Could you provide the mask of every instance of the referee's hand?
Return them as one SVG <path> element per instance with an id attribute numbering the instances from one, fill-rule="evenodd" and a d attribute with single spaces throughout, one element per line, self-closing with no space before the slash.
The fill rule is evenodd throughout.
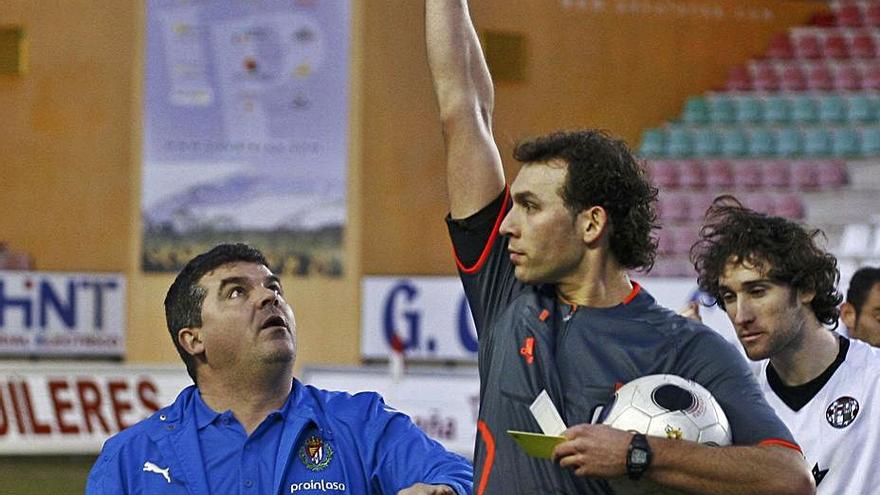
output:
<path id="1" fill-rule="evenodd" d="M 446 485 L 430 485 L 421 483 L 417 483 L 409 487 L 399 491 L 397 495 L 456 495 L 453 489 Z"/>

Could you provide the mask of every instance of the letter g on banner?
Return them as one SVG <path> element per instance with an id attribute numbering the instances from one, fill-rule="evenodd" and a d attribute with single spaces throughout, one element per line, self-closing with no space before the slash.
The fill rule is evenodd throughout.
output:
<path id="1" fill-rule="evenodd" d="M 419 337 L 421 318 L 421 314 L 410 306 L 418 296 L 418 291 L 408 280 L 403 280 L 390 290 L 384 304 L 383 328 L 386 341 L 390 348 L 395 339 L 401 343 L 405 351 L 419 348 Z"/>

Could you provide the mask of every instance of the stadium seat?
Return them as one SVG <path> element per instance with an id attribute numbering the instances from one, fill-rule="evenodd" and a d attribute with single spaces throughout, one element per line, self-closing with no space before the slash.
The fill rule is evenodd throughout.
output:
<path id="1" fill-rule="evenodd" d="M 860 149 L 862 157 L 873 157 L 880 156 L 880 127 L 873 126 L 861 129 L 860 138 Z"/>
<path id="2" fill-rule="evenodd" d="M 836 157 L 852 157 L 859 156 L 861 152 L 858 133 L 856 129 L 850 127 L 836 128 L 832 132 L 832 147 L 831 154 Z"/>
<path id="3" fill-rule="evenodd" d="M 863 24 L 863 17 L 860 5 L 850 2 L 839 4 L 836 13 L 837 26 L 846 27 L 861 27 Z"/>
<path id="4" fill-rule="evenodd" d="M 845 121 L 847 117 L 847 109 L 846 102 L 840 95 L 832 94 L 819 98 L 818 119 L 824 123 L 828 123 L 837 124 Z"/>
<path id="5" fill-rule="evenodd" d="M 759 192 L 741 195 L 740 198 L 744 206 L 760 213 L 771 215 L 775 215 L 775 202 L 772 196 L 765 192 Z"/>
<path id="6" fill-rule="evenodd" d="M 664 156 L 666 149 L 666 134 L 664 130 L 656 128 L 654 129 L 647 129 L 643 131 L 641 143 L 639 147 L 639 154 L 643 157 L 647 157 Z"/>
<path id="7" fill-rule="evenodd" d="M 856 65 L 849 63 L 845 63 L 838 66 L 834 74 L 834 88 L 841 91 L 852 91 L 861 90 L 863 86 L 861 71 Z"/>
<path id="8" fill-rule="evenodd" d="M 851 53 L 853 57 L 863 59 L 872 59 L 876 57 L 877 53 L 876 43 L 873 36 L 869 33 L 860 32 L 853 35 Z M 880 8 L 880 4 L 875 4 L 874 7 Z"/>
<path id="9" fill-rule="evenodd" d="M 767 188 L 787 188 L 791 186 L 790 167 L 789 162 L 784 160 L 765 160 L 762 165 L 762 187 Z"/>
<path id="10" fill-rule="evenodd" d="M 721 124 L 728 124 L 736 122 L 736 106 L 733 99 L 724 95 L 719 95 L 709 100 L 709 113 L 711 122 Z"/>
<path id="11" fill-rule="evenodd" d="M 819 109 L 817 101 L 813 96 L 805 95 L 793 97 L 791 107 L 791 119 L 794 123 L 803 124 L 808 124 L 816 122 L 819 117 Z"/>
<path id="12" fill-rule="evenodd" d="M 819 189 L 833 189 L 845 186 L 848 182 L 848 175 L 845 162 L 834 160 L 829 160 L 825 161 L 821 161 L 816 164 L 817 174 L 817 181 Z"/>
<path id="13" fill-rule="evenodd" d="M 847 101 L 847 111 L 846 120 L 851 123 L 865 123 L 876 122 L 877 118 L 875 102 L 865 95 L 857 95 L 850 97 Z"/>
<path id="14" fill-rule="evenodd" d="M 690 211 L 690 202 L 687 194 L 672 190 L 664 190 L 659 194 L 657 203 L 658 217 L 662 223 L 679 222 L 689 219 Z"/>
<path id="15" fill-rule="evenodd" d="M 749 70 L 745 66 L 739 65 L 729 69 L 728 73 L 728 77 L 725 84 L 725 89 L 728 91 L 749 91 L 753 89 L 752 80 Z"/>
<path id="16" fill-rule="evenodd" d="M 821 10 L 813 13 L 808 20 L 808 25 L 812 26 L 825 28 L 830 27 L 834 27 L 836 24 L 836 17 L 833 12 L 830 12 L 825 10 Z"/>
<path id="17" fill-rule="evenodd" d="M 818 176 L 818 168 L 816 162 L 809 160 L 799 160 L 791 163 L 791 179 L 796 189 L 801 190 L 813 190 L 817 189 L 819 185 Z"/>
<path id="18" fill-rule="evenodd" d="M 674 188 L 678 187 L 678 168 L 676 162 L 667 160 L 648 160 L 646 163 L 646 169 L 652 180 L 655 185 L 663 189 L 668 188 Z"/>
<path id="19" fill-rule="evenodd" d="M 709 105 L 705 98 L 701 96 L 691 96 L 686 99 L 682 115 L 682 120 L 685 124 L 692 125 L 701 125 L 709 122 Z"/>
<path id="20" fill-rule="evenodd" d="M 864 24 L 870 27 L 880 27 L 880 3 L 875 2 L 871 2 L 867 4 L 865 13 L 864 18 Z"/>
<path id="21" fill-rule="evenodd" d="M 780 32 L 774 34 L 769 40 L 767 48 L 764 55 L 772 59 L 791 59 L 795 57 L 795 51 L 794 46 L 788 33 L 786 32 Z"/>
<path id="22" fill-rule="evenodd" d="M 686 189 L 700 189 L 705 187 L 705 180 L 703 168 L 701 162 L 694 160 L 684 160 L 678 162 L 677 166 L 678 178 L 678 187 Z"/>
<path id="23" fill-rule="evenodd" d="M 807 85 L 809 89 L 814 90 L 826 91 L 834 89 L 835 81 L 832 73 L 829 67 L 822 63 L 816 63 L 809 67 L 807 71 Z"/>
<path id="24" fill-rule="evenodd" d="M 831 133 L 827 129 L 823 128 L 812 127 L 805 130 L 804 135 L 804 140 L 803 155 L 810 157 L 825 157 L 831 155 L 832 145 Z"/>
<path id="25" fill-rule="evenodd" d="M 715 191 L 727 189 L 733 186 L 733 173 L 731 164 L 726 160 L 705 160 L 703 163 L 705 184 L 707 189 Z"/>
<path id="26" fill-rule="evenodd" d="M 672 127 L 667 130 L 666 153 L 667 156 L 677 158 L 687 158 L 693 156 L 693 138 L 690 131 L 686 129 L 678 127 Z"/>
<path id="27" fill-rule="evenodd" d="M 779 216 L 797 220 L 805 218 L 805 206 L 803 201 L 798 195 L 791 193 L 785 193 L 774 197 L 774 213 Z"/>
<path id="28" fill-rule="evenodd" d="M 779 89 L 786 91 L 802 91 L 808 89 L 807 79 L 800 64 L 796 63 L 790 63 L 783 66 L 779 83 Z"/>
<path id="29" fill-rule="evenodd" d="M 799 156 L 803 151 L 803 136 L 799 130 L 791 127 L 784 127 L 777 130 L 776 135 L 776 156 L 783 157 L 788 157 Z"/>
<path id="30" fill-rule="evenodd" d="M 795 41 L 796 54 L 799 58 L 806 59 L 818 59 L 822 57 L 821 43 L 818 37 L 814 33 L 808 32 L 801 32 Z"/>
<path id="31" fill-rule="evenodd" d="M 850 49 L 846 38 L 841 34 L 833 32 L 830 32 L 825 38 L 822 48 L 823 57 L 834 59 L 848 59 L 850 56 Z"/>
<path id="32" fill-rule="evenodd" d="M 767 128 L 761 127 L 757 127 L 750 130 L 748 136 L 748 155 L 752 157 L 762 157 L 771 156 L 775 154 L 776 145 L 773 133 Z"/>
<path id="33" fill-rule="evenodd" d="M 743 95 L 736 99 L 736 122 L 740 124 L 748 124 L 759 123 L 763 121 L 764 116 L 763 101 L 756 97 L 751 95 Z"/>
<path id="34" fill-rule="evenodd" d="M 737 189 L 749 191 L 760 188 L 762 184 L 762 170 L 761 163 L 753 160 L 745 160 L 737 163 L 733 170 L 734 174 L 734 185 Z"/>
<path id="35" fill-rule="evenodd" d="M 862 88 L 868 90 L 880 90 L 880 65 L 873 63 L 865 67 L 862 79 Z"/>
<path id="36" fill-rule="evenodd" d="M 791 105 L 789 100 L 783 96 L 773 95 L 764 97 L 764 121 L 769 124 L 785 124 L 789 122 L 791 117 Z"/>
<path id="37" fill-rule="evenodd" d="M 744 130 L 737 128 L 732 128 L 721 131 L 721 153 L 723 156 L 732 157 L 745 156 L 748 152 L 748 140 Z"/>
<path id="38" fill-rule="evenodd" d="M 705 127 L 696 129 L 693 133 L 693 155 L 699 157 L 708 157 L 717 156 L 721 150 L 719 133 L 713 128 Z"/>
<path id="39" fill-rule="evenodd" d="M 774 63 L 765 61 L 763 62 L 756 62 L 752 64 L 752 85 L 756 90 L 767 91 L 776 91 L 780 89 L 780 81 Z"/>

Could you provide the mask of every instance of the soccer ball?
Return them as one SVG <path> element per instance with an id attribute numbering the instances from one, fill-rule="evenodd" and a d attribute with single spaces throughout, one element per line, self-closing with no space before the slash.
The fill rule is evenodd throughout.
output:
<path id="1" fill-rule="evenodd" d="M 729 424 L 724 412 L 711 393 L 698 383 L 671 374 L 659 374 L 640 377 L 626 384 L 617 391 L 613 401 L 603 412 L 604 419 L 602 423 L 622 430 L 635 431 L 648 435 L 676 439 L 687 440 L 714 446 L 730 445 L 732 441 Z"/>

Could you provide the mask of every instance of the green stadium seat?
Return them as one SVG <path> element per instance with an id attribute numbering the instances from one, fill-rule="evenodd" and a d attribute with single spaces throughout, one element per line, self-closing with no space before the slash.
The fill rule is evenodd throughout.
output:
<path id="1" fill-rule="evenodd" d="M 836 157 L 854 157 L 860 155 L 861 151 L 858 133 L 854 128 L 845 127 L 836 129 L 832 133 L 832 155 Z"/>
<path id="2" fill-rule="evenodd" d="M 776 156 L 781 157 L 788 157 L 799 156 L 803 151 L 803 137 L 798 129 L 790 127 L 786 127 L 778 129 L 776 136 Z"/>
<path id="3" fill-rule="evenodd" d="M 736 157 L 748 155 L 748 139 L 746 134 L 742 129 L 736 128 L 721 130 L 721 154 L 726 157 Z"/>
<path id="4" fill-rule="evenodd" d="M 775 152 L 776 143 L 772 132 L 766 128 L 760 127 L 752 129 L 749 135 L 748 148 L 748 155 L 752 157 L 761 157 L 772 156 Z"/>
<path id="5" fill-rule="evenodd" d="M 763 122 L 764 117 L 764 112 L 763 103 L 759 98 L 749 95 L 739 96 L 736 102 L 736 121 L 740 124 L 751 124 Z"/>
<path id="6" fill-rule="evenodd" d="M 709 100 L 709 106 L 710 110 L 709 114 L 711 122 L 719 124 L 731 124 L 736 122 L 736 106 L 733 99 L 729 96 L 723 95 L 719 95 Z"/>
<path id="7" fill-rule="evenodd" d="M 861 155 L 865 157 L 873 157 L 880 156 L 880 127 L 873 126 L 862 129 L 860 144 Z"/>
<path id="8" fill-rule="evenodd" d="M 666 132 L 662 129 L 655 128 L 643 130 L 641 143 L 639 147 L 639 154 L 643 157 L 653 157 L 665 155 L 666 145 Z"/>
<path id="9" fill-rule="evenodd" d="M 682 115 L 682 120 L 685 124 L 692 125 L 701 125 L 709 122 L 710 109 L 709 104 L 703 96 L 689 96 L 685 102 L 684 109 Z"/>
<path id="10" fill-rule="evenodd" d="M 791 120 L 796 123 L 813 123 L 817 121 L 819 116 L 819 111 L 817 102 L 812 96 L 801 95 L 795 97 L 792 101 Z"/>
<path id="11" fill-rule="evenodd" d="M 667 134 L 666 147 L 666 155 L 670 157 L 679 158 L 688 158 L 693 156 L 693 139 L 690 131 L 680 127 L 668 128 Z"/>
<path id="12" fill-rule="evenodd" d="M 790 122 L 791 118 L 791 103 L 787 98 L 776 95 L 764 97 L 764 121 L 769 124 L 786 124 Z"/>
<path id="13" fill-rule="evenodd" d="M 693 143 L 694 155 L 698 157 L 708 157 L 717 156 L 721 150 L 720 138 L 718 132 L 713 128 L 700 128 L 693 132 Z"/>
<path id="14" fill-rule="evenodd" d="M 821 157 L 830 156 L 832 149 L 832 139 L 831 134 L 827 129 L 814 127 L 807 129 L 804 133 L 804 141 L 803 152 L 805 156 L 812 157 Z"/>
<path id="15" fill-rule="evenodd" d="M 851 123 L 869 123 L 877 121 L 877 109 L 874 100 L 865 95 L 856 95 L 848 99 L 847 106 L 847 120 Z"/>
<path id="16" fill-rule="evenodd" d="M 846 102 L 841 95 L 832 94 L 824 96 L 819 99 L 819 105 L 818 116 L 819 120 L 825 123 L 840 123 L 846 121 L 847 117 L 847 107 Z"/>

